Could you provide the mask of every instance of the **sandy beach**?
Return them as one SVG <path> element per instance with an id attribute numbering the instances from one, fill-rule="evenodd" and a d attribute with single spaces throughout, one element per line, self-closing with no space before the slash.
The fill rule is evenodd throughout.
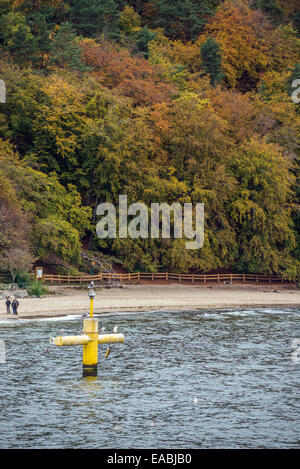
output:
<path id="1" fill-rule="evenodd" d="M 96 289 L 96 297 L 94 301 L 94 314 L 114 312 L 162 310 L 216 309 L 248 307 L 300 307 L 300 290 L 295 288 L 281 288 L 277 286 L 226 285 L 203 286 L 170 284 L 168 285 L 126 285 L 121 288 L 108 288 L 102 287 Z M 52 294 L 42 298 L 28 298 L 19 300 L 19 317 L 33 317 L 81 314 L 89 311 L 89 299 L 86 290 L 64 287 L 51 287 Z M 5 314 L 5 301 L 1 299 L 1 317 L 13 317 Z"/>

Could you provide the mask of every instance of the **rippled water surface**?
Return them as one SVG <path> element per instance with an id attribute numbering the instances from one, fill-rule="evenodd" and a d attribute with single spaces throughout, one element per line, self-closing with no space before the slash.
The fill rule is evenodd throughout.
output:
<path id="1" fill-rule="evenodd" d="M 99 376 L 95 379 L 82 378 L 82 347 L 55 347 L 49 345 L 49 337 L 59 335 L 62 328 L 65 334 L 76 334 L 82 327 L 81 317 L 72 317 L 34 320 L 0 321 L 0 338 L 6 341 L 6 364 L 0 364 L 0 448 L 215 448 L 299 448 L 299 365 L 292 360 L 292 340 L 300 337 L 299 325 L 300 311 L 295 309 L 277 310 L 266 309 L 238 311 L 171 312 L 108 315 L 102 316 L 98 323 L 109 331 L 117 324 L 125 336 L 125 343 L 113 345 L 109 359 L 104 359 L 106 346 L 99 346 Z"/>

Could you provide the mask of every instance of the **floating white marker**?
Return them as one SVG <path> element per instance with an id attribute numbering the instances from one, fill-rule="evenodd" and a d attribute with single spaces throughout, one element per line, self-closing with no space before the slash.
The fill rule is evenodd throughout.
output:
<path id="1" fill-rule="evenodd" d="M 122 431 L 123 429 L 123 427 L 116 425 L 114 428 L 115 431 Z"/>

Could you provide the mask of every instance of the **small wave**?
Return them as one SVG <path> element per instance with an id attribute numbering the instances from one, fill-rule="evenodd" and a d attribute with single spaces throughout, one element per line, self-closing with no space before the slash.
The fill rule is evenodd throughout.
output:
<path id="1" fill-rule="evenodd" d="M 81 315 L 67 315 L 65 316 L 58 316 L 39 318 L 31 318 L 26 320 L 28 323 L 28 321 L 41 322 L 55 322 L 68 321 L 77 319 L 81 319 Z"/>
<path id="2" fill-rule="evenodd" d="M 79 315 L 68 315 L 66 316 L 61 316 L 37 318 L 7 318 L 1 319 L 0 317 L 0 326 L 5 325 L 16 326 L 20 326 L 20 324 L 24 324 L 23 325 L 34 322 L 34 323 L 39 322 L 56 322 L 69 321 L 81 318 L 81 316 Z"/>

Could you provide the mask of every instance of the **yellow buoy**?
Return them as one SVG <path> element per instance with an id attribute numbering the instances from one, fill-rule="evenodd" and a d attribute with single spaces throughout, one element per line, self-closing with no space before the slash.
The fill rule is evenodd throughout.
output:
<path id="1" fill-rule="evenodd" d="M 83 320 L 83 334 L 78 336 L 61 336 L 54 338 L 50 338 L 50 344 L 58 346 L 72 346 L 83 345 L 83 376 L 97 376 L 98 356 L 98 344 L 124 343 L 124 335 L 119 333 L 107 334 L 98 334 L 98 319 L 93 318 L 93 300 L 95 296 L 95 293 L 91 285 L 89 294 L 90 300 L 90 317 Z M 109 354 L 109 347 L 106 353 L 106 358 Z"/>

